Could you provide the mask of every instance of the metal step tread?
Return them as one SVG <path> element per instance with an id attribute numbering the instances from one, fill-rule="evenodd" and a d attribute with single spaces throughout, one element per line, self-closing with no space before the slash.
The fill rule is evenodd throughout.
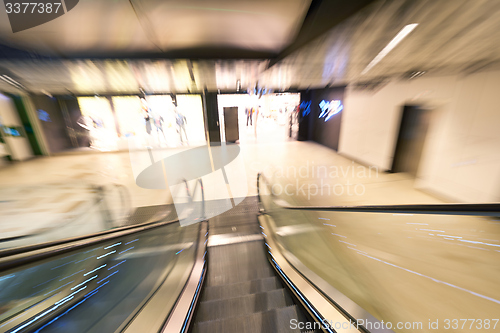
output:
<path id="1" fill-rule="evenodd" d="M 284 289 L 278 289 L 272 291 L 219 300 L 203 301 L 199 303 L 197 317 L 199 321 L 205 321 L 235 317 L 239 317 L 251 313 L 256 313 L 289 306 L 294 304 L 292 299 L 289 295 L 285 293 Z"/>
<path id="2" fill-rule="evenodd" d="M 275 276 L 265 278 L 241 282 L 220 286 L 206 286 L 203 291 L 201 298 L 201 301 L 206 301 L 213 300 L 230 298 L 269 291 L 283 288 L 283 287 L 279 279 Z"/>
<path id="3" fill-rule="evenodd" d="M 263 264 L 268 262 L 263 242 L 264 241 L 253 241 L 237 243 L 212 247 L 208 248 L 209 260 L 209 265 L 231 265 L 240 263 L 255 264 Z"/>
<path id="4" fill-rule="evenodd" d="M 254 224 L 256 223 L 251 223 L 251 224 L 222 226 L 220 227 L 216 226 L 212 226 L 210 229 L 210 236 L 219 235 L 238 233 L 249 234 L 260 234 L 261 232 L 261 228 L 257 225 Z"/>
<path id="5" fill-rule="evenodd" d="M 275 276 L 274 270 L 272 268 L 268 267 L 253 268 L 253 269 L 235 266 L 232 272 L 226 269 L 218 270 L 212 267 L 208 269 L 206 281 L 207 286 L 218 286 L 259 279 L 271 277 Z"/>
<path id="6" fill-rule="evenodd" d="M 203 321 L 196 323 L 193 327 L 192 333 L 232 333 L 236 332 L 241 333 L 290 333 L 288 332 L 300 333 L 300 329 L 292 329 L 290 321 L 298 318 L 296 305 L 291 306 L 254 313 L 237 317 L 207 321 Z"/>

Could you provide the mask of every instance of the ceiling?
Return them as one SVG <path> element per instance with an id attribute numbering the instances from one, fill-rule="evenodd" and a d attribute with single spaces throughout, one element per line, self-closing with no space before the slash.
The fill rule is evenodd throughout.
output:
<path id="1" fill-rule="evenodd" d="M 379 0 L 365 6 L 367 2 L 359 2 L 353 7 L 342 7 L 338 16 L 333 13 L 329 22 L 328 2 L 306 2 L 297 0 L 245 1 L 132 1 L 143 13 L 136 17 L 130 15 L 130 3 L 122 0 L 111 1 L 81 0 L 77 6 L 89 12 L 80 17 L 90 17 L 95 10 L 96 19 L 87 24 L 83 18 L 73 17 L 70 23 L 66 21 L 75 10 L 47 24 L 15 34 L 9 33 L 8 22 L 0 17 L 0 40 L 8 40 L 11 47 L 29 46 L 37 50 L 35 54 L 21 60 L 11 59 L 0 60 L 0 74 L 7 73 L 31 91 L 47 91 L 53 93 L 135 93 L 141 88 L 151 92 L 196 92 L 204 89 L 236 91 L 259 86 L 276 90 L 298 89 L 381 81 L 419 71 L 432 75 L 465 74 L 500 67 L 500 0 Z M 418 23 L 415 29 L 384 57 L 367 71 L 367 66 L 405 26 L 414 23 Z M 197 59 L 197 52 L 222 55 L 219 60 Z M 83 57 L 86 53 L 103 56 L 92 60 L 74 59 L 72 55 Z M 170 54 L 184 54 L 191 60 L 165 59 Z M 0 79 L 0 90 L 9 91 L 17 89 Z M 244 60 L 223 59 L 240 52 Z M 152 59 L 137 59 L 136 54 L 148 54 Z M 54 50 L 68 59 L 53 57 Z M 104 58 L 115 53 L 120 60 Z M 44 48 L 53 51 L 39 55 Z M 117 7 L 109 11 L 111 3 L 116 3 Z M 148 17 L 148 23 L 141 22 Z"/>
<path id="2" fill-rule="evenodd" d="M 0 10 L 0 39 L 3 43 L 13 47 L 26 48 L 46 54 L 67 57 L 97 57 L 146 56 L 161 54 L 169 57 L 181 55 L 195 55 L 197 50 L 207 52 L 218 52 L 220 56 L 225 56 L 230 49 L 238 56 L 263 57 L 275 55 L 292 42 L 301 25 L 312 0 L 170 0 L 80 0 L 74 9 L 54 20 L 24 31 L 13 33 L 6 12 Z"/>
<path id="3" fill-rule="evenodd" d="M 215 91 L 219 89 L 226 91 L 236 91 L 238 84 L 242 91 L 250 87 L 254 87 L 260 75 L 266 68 L 268 61 L 262 60 L 200 60 L 196 61 L 182 60 L 96 60 L 19 61 L 0 61 L 0 74 L 5 73 L 10 77 L 22 84 L 25 90 L 37 93 L 44 91 L 53 94 L 95 94 L 116 93 L 121 94 L 138 93 L 140 88 L 149 93 L 184 92 L 200 92 L 204 90 Z M 0 80 L 0 91 L 13 92 L 19 91 L 16 86 Z"/>
<path id="4" fill-rule="evenodd" d="M 328 85 L 341 85 L 374 81 L 382 81 L 388 78 L 406 76 L 412 72 L 424 71 L 429 75 L 469 74 L 477 71 L 491 69 L 500 69 L 500 0 L 381 0 L 370 5 L 304 47 L 293 53 L 262 74 L 259 82 L 265 85 L 274 86 L 306 88 L 311 87 L 324 87 Z M 418 22 L 417 27 L 393 49 L 374 66 L 365 73 L 368 64 L 385 48 L 404 26 Z"/>

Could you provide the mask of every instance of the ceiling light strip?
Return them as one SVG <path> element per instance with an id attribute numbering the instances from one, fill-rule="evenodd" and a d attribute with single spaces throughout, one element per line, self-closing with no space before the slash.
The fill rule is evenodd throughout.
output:
<path id="1" fill-rule="evenodd" d="M 391 51 L 410 33 L 415 29 L 418 23 L 409 24 L 404 27 L 380 52 L 368 65 L 361 73 L 362 75 L 365 74 L 373 67 L 377 64 Z"/>

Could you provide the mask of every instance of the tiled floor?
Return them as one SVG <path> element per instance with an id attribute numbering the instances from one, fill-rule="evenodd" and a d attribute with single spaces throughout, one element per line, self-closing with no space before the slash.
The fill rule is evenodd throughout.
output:
<path id="1" fill-rule="evenodd" d="M 93 200 L 93 187 L 113 184 L 125 185 L 130 194 L 132 207 L 166 204 L 173 201 L 169 190 L 154 190 L 141 188 L 136 185 L 129 152 L 107 153 L 92 153 L 84 152 L 80 154 L 70 154 L 51 157 L 43 157 L 24 162 L 6 166 L 0 169 L 0 194 L 1 198 L 0 226 L 5 237 L 13 237 L 23 232 L 23 227 L 27 231 L 45 226 L 54 226 L 56 221 L 63 221 L 70 215 L 78 215 L 83 202 Z M 271 179 L 272 171 L 276 171 L 276 192 L 286 194 L 287 200 L 294 204 L 328 205 L 390 204 L 403 203 L 437 203 L 442 201 L 413 188 L 413 179 L 404 174 L 388 174 L 379 172 L 374 168 L 360 165 L 319 144 L 308 142 L 287 141 L 278 142 L 269 137 L 269 141 L 262 138 L 254 142 L 240 145 L 248 188 L 248 195 L 257 195 L 256 178 L 257 172 L 264 171 Z M 220 198 L 207 188 L 207 200 Z M 169 155 L 181 150 L 175 149 L 160 151 L 164 155 Z M 145 165 L 150 163 L 147 153 L 142 156 L 146 156 Z"/>

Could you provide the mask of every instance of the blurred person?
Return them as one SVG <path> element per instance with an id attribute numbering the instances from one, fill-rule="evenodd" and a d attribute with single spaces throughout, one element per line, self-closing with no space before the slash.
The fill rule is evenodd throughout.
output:
<path id="1" fill-rule="evenodd" d="M 257 136 L 257 125 L 259 114 L 260 107 L 255 107 L 255 118 L 254 135 L 256 139 Z"/>
<path id="2" fill-rule="evenodd" d="M 183 132 L 186 140 L 186 143 L 188 143 L 188 139 L 187 134 L 185 127 L 186 123 L 187 125 L 187 120 L 185 116 L 180 113 L 177 108 L 178 107 L 174 107 L 175 119 L 176 117 L 177 132 L 179 133 L 180 139 L 182 144 L 184 144 L 183 136 L 182 134 Z"/>
<path id="3" fill-rule="evenodd" d="M 250 120 L 250 126 L 254 125 L 252 123 L 252 118 L 254 110 L 253 108 L 246 108 L 246 109 L 245 113 L 246 111 L 247 120 L 246 125 L 247 127 Z"/>
<path id="4" fill-rule="evenodd" d="M 96 133 L 92 130 L 95 130 L 94 123 L 94 122 L 90 116 L 88 116 L 82 115 L 76 122 L 79 126 L 83 128 L 85 132 L 84 132 L 83 136 L 85 136 L 88 138 L 88 142 L 87 146 L 92 148 L 93 136 Z"/>
<path id="5" fill-rule="evenodd" d="M 143 116 L 145 121 L 146 131 L 148 135 L 151 135 L 152 129 L 151 123 L 150 110 L 146 100 L 143 98 L 141 98 L 142 110 Z"/>
<path id="6" fill-rule="evenodd" d="M 156 114 L 153 119 L 154 121 L 155 126 L 158 138 L 159 144 L 160 142 L 160 136 L 159 132 L 161 131 L 162 134 L 166 144 L 167 142 L 167 141 L 163 128 L 164 119 L 163 118 L 160 114 Z"/>

